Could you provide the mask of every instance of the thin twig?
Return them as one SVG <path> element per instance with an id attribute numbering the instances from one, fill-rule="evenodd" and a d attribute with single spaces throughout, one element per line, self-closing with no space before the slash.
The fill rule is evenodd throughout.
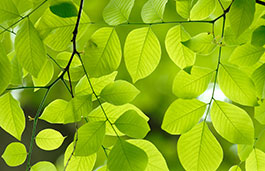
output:
<path id="1" fill-rule="evenodd" d="M 256 4 L 257 3 L 261 5 L 265 6 L 265 2 L 260 0 L 256 0 Z"/>

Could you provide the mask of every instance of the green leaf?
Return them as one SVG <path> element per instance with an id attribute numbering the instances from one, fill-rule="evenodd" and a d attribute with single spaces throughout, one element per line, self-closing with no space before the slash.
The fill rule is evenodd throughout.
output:
<path id="1" fill-rule="evenodd" d="M 18 85 L 22 85 L 23 79 L 23 71 L 21 66 L 18 60 L 18 57 L 16 56 L 14 56 L 11 61 L 12 71 L 12 75 L 11 84 Z M 15 51 L 12 52 L 15 54 Z"/>
<path id="2" fill-rule="evenodd" d="M 148 0 L 144 5 L 141 11 L 141 16 L 144 22 L 145 23 L 162 22 L 163 20 L 163 16 L 166 4 L 169 1 L 167 0 Z"/>
<path id="3" fill-rule="evenodd" d="M 35 139 L 37 146 L 42 149 L 45 150 L 49 151 L 54 150 L 60 147 L 62 144 L 65 138 L 66 137 L 63 137 L 61 133 L 53 129 L 45 129 L 41 131 L 37 134 L 37 135 Z"/>
<path id="4" fill-rule="evenodd" d="M 161 128 L 167 132 L 174 135 L 181 134 L 186 132 L 190 130 L 195 124 L 199 122 L 200 119 L 203 115 L 205 111 L 207 104 L 204 103 L 196 99 L 187 100 L 181 99 L 177 99 L 170 105 L 165 114 L 162 124 Z"/>
<path id="5" fill-rule="evenodd" d="M 12 67 L 10 62 L 1 43 L 0 44 L 0 93 L 1 95 L 6 88 L 7 88 L 9 83 L 10 83 L 12 76 Z"/>
<path id="6" fill-rule="evenodd" d="M 139 115 L 136 111 L 132 110 L 128 110 L 130 111 L 127 111 L 118 118 L 114 123 L 119 130 L 123 133 L 131 137 L 136 138 L 144 138 L 150 130 L 150 128 L 146 120 L 140 116 Z"/>
<path id="7" fill-rule="evenodd" d="M 254 30 L 254 32 L 252 34 L 251 44 L 257 46 L 263 46 L 265 43 L 265 25 L 261 25 L 263 26 L 260 26 Z"/>
<path id="8" fill-rule="evenodd" d="M 66 67 L 68 63 L 71 58 L 72 54 L 73 53 L 65 51 L 60 53 L 56 56 L 55 61 L 56 59 L 56 61 L 60 66 L 60 67 L 64 68 Z M 72 60 L 70 67 L 72 70 L 72 66 L 73 67 L 81 66 L 81 63 L 77 55 L 75 55 Z"/>
<path id="9" fill-rule="evenodd" d="M 57 171 L 57 170 L 53 163 L 46 161 L 41 161 L 35 164 L 31 167 L 30 171 Z"/>
<path id="10" fill-rule="evenodd" d="M 76 145 L 76 147 L 74 155 L 77 156 L 87 156 L 92 154 L 98 151 L 102 144 L 105 134 L 105 121 L 96 121 L 94 122 L 89 122 L 79 128 L 78 131 L 77 136 L 78 134 L 78 139 Z"/>
<path id="11" fill-rule="evenodd" d="M 136 171 L 145 170 L 146 167 L 148 162 L 148 157 L 146 153 L 140 148 L 121 139 L 119 140 L 118 140 L 110 152 L 109 155 L 107 163 L 108 169 L 111 171 L 122 170 L 126 171 L 124 170 Z"/>
<path id="12" fill-rule="evenodd" d="M 42 14 L 42 15 L 38 22 L 37 21 L 36 27 L 41 37 L 46 45 L 50 48 L 56 51 L 62 51 L 68 48 L 72 43 L 71 41 L 73 36 L 73 32 L 76 22 L 76 17 L 65 18 L 59 17 L 54 14 L 48 9 Z M 77 42 L 84 34 L 87 30 L 90 23 L 91 23 L 89 17 L 85 14 L 87 13 L 82 13 L 82 16 L 80 20 L 77 38 Z"/>
<path id="13" fill-rule="evenodd" d="M 258 149 L 254 148 L 252 152 L 250 154 L 246 161 L 246 171 L 261 171 L 265 170 L 265 153 Z"/>
<path id="14" fill-rule="evenodd" d="M 176 26 L 171 28 L 167 33 L 165 43 L 167 52 L 172 61 L 179 67 L 182 69 L 188 66 L 192 66 L 195 62 L 195 58 L 196 56 L 194 52 L 182 44 L 181 41 L 186 41 L 190 39 L 190 36 L 188 32 L 186 32 L 186 31 L 182 25 L 178 25 Z"/>
<path id="15" fill-rule="evenodd" d="M 218 101 L 214 101 L 211 110 L 211 118 L 213 125 L 215 129 L 221 136 L 227 140 L 232 143 L 239 144 L 251 144 L 253 143 L 254 135 L 254 128 L 253 123 L 250 117 L 247 113 L 247 112 L 240 108 L 232 104 L 231 104 L 224 102 Z"/>
<path id="16" fill-rule="evenodd" d="M 9 93 L 7 93 L 0 97 L 0 126 L 7 132 L 16 138 L 16 139 L 21 140 L 21 136 L 25 128 L 25 118 L 23 110 L 21 109 L 19 101 L 18 101 L 12 97 L 13 96 Z"/>
<path id="17" fill-rule="evenodd" d="M 240 70 L 234 67 L 226 65 L 221 65 L 219 69 L 218 80 L 219 85 L 221 89 L 226 96 L 233 101 L 243 105 L 249 106 L 253 106 L 257 105 L 256 92 L 254 85 L 251 79 L 244 73 Z"/>
<path id="18" fill-rule="evenodd" d="M 71 2 L 62 2 L 52 5 L 49 7 L 52 13 L 60 17 L 66 18 L 71 17 L 77 16 L 78 14 L 78 12 L 75 5 Z"/>
<path id="19" fill-rule="evenodd" d="M 70 156 L 72 157 L 71 158 L 67 166 L 66 171 L 84 171 L 93 170 L 93 168 L 95 164 L 97 156 L 97 154 L 95 153 L 88 156 L 76 156 L 74 155 L 71 156 L 71 153 L 72 153 L 74 148 L 74 144 L 72 142 L 67 148 L 64 155 L 64 165 L 65 167 L 68 160 L 69 160 Z"/>
<path id="20" fill-rule="evenodd" d="M 89 75 L 93 77 L 97 77 L 108 74 L 116 70 L 118 67 L 120 63 L 122 54 L 121 52 L 121 48 L 119 38 L 114 27 L 104 27 L 99 29 L 92 35 L 92 36 L 90 40 L 87 44 L 85 48 L 85 54 L 83 58 L 85 66 Z M 93 44 L 90 44 L 92 40 Z"/>
<path id="21" fill-rule="evenodd" d="M 239 144 L 236 146 L 238 147 L 237 150 L 238 156 L 241 161 L 245 161 L 251 152 L 253 148 L 253 145 Z"/>
<path id="22" fill-rule="evenodd" d="M 118 0 L 110 0 L 108 4 L 104 9 L 102 14 L 104 19 L 107 24 L 112 25 L 117 25 L 128 22 L 129 18 L 129 16 L 134 5 L 134 1 L 136 0 L 128 0 L 124 1 Z"/>
<path id="23" fill-rule="evenodd" d="M 230 25 L 236 36 L 237 37 L 239 37 L 251 24 L 254 18 L 255 8 L 255 1 L 253 0 L 234 0 L 231 7 L 229 12 L 227 15 Z"/>
<path id="24" fill-rule="evenodd" d="M 116 77 L 118 72 L 116 71 L 115 71 L 108 75 L 107 75 L 97 78 L 91 78 L 90 80 L 96 94 L 100 94 L 103 88 L 109 84 L 114 82 L 114 81 Z M 77 84 L 75 88 L 75 91 L 76 95 L 84 95 L 93 94 L 93 91 L 92 91 L 87 79 L 86 76 L 85 76 L 80 79 L 80 80 Z"/>
<path id="25" fill-rule="evenodd" d="M 24 163 L 27 157 L 27 152 L 25 147 L 24 144 L 23 144 L 19 142 L 12 142 L 14 143 L 10 143 L 6 148 L 2 156 L 2 157 L 8 166 L 13 167 L 18 166 Z"/>
<path id="26" fill-rule="evenodd" d="M 60 99 L 57 99 L 52 102 L 44 109 L 43 113 L 40 117 L 40 119 L 44 120 L 50 123 L 54 123 L 63 124 L 76 122 L 80 121 L 82 116 L 86 116 L 92 109 L 92 102 L 90 94 L 85 96 L 76 96 L 68 102 L 64 100 Z M 57 114 L 55 116 L 54 112 L 55 113 Z"/>
<path id="27" fill-rule="evenodd" d="M 150 141 L 137 139 L 131 139 L 126 141 L 142 149 L 147 154 L 148 160 L 147 166 L 145 170 L 146 171 L 169 171 L 167 164 L 163 156 L 160 152 Z"/>
<path id="28" fill-rule="evenodd" d="M 207 88 L 213 76 L 214 71 L 209 69 L 195 66 L 194 67 L 193 66 L 190 74 L 189 74 L 182 70 L 179 71 L 174 79 L 172 90 L 175 95 L 180 98 L 195 98 L 202 94 Z"/>
<path id="29" fill-rule="evenodd" d="M 29 19 L 26 19 L 22 26 L 19 30 L 15 38 L 15 48 L 16 54 L 18 57 L 20 63 L 21 63 L 22 67 L 26 69 L 29 73 L 35 77 L 38 77 L 38 75 L 44 64 L 46 59 L 46 53 L 43 42 L 42 41 L 37 30 L 35 29 L 33 25 Z"/>
<path id="30" fill-rule="evenodd" d="M 190 11 L 193 5 L 193 0 L 176 0 L 176 10 L 179 15 L 183 18 L 190 18 Z"/>
<path id="31" fill-rule="evenodd" d="M 17 18 L 20 16 L 15 4 L 14 5 L 13 1 L 9 0 L 1 0 L 0 3 L 0 24 L 1 24 L 9 20 Z"/>
<path id="32" fill-rule="evenodd" d="M 109 103 L 103 103 L 102 106 L 103 107 L 105 112 L 106 112 L 111 123 L 115 123 L 116 120 L 124 113 L 129 110 L 133 110 L 137 112 L 139 116 L 140 116 L 146 120 L 147 122 L 149 119 L 140 109 L 135 106 L 131 104 L 127 104 L 119 106 L 116 106 Z M 106 119 L 106 118 L 100 106 L 99 106 L 86 116 L 89 121 L 105 121 Z M 107 123 L 106 121 L 106 134 L 108 135 L 112 135 L 116 136 L 115 132 L 113 130 L 112 126 L 114 126 L 119 135 L 124 135 L 115 127 L 117 126 L 113 125 L 111 126 L 108 121 Z"/>
<path id="33" fill-rule="evenodd" d="M 237 165 L 232 166 L 229 170 L 230 171 L 241 171 L 241 168 Z"/>
<path id="34" fill-rule="evenodd" d="M 120 105 L 131 102 L 140 92 L 138 89 L 128 82 L 123 80 L 118 80 L 113 83 L 108 84 L 102 91 L 100 95 L 100 97 L 104 99 L 106 101 L 115 105 Z"/>
<path id="35" fill-rule="evenodd" d="M 265 76 L 264 78 L 265 72 L 265 64 L 262 65 L 254 71 L 251 77 L 253 80 L 256 88 L 257 94 L 257 96 L 261 99 L 265 99 Z"/>
<path id="36" fill-rule="evenodd" d="M 265 102 L 263 101 L 260 105 L 255 107 L 255 110 L 254 115 L 255 119 L 261 123 L 261 124 L 265 125 Z"/>
<path id="37" fill-rule="evenodd" d="M 152 27 L 145 27 L 143 28 L 139 28 L 134 30 L 129 33 L 126 39 L 124 49 L 124 58 L 127 70 L 132 78 L 133 82 L 136 82 L 137 80 L 145 78 L 153 72 L 159 63 L 161 55 L 161 48 L 159 42 L 159 41 L 156 36 L 153 32 L 151 28 Z"/>
<path id="38" fill-rule="evenodd" d="M 205 33 L 201 33 L 193 37 L 189 40 L 185 41 L 182 42 L 182 44 L 189 48 L 196 53 L 202 55 L 208 55 L 212 53 L 215 49 L 217 45 L 212 34 L 211 34 L 204 32 Z"/>
<path id="39" fill-rule="evenodd" d="M 225 28 L 224 41 L 226 45 L 241 45 L 247 43 L 251 37 L 252 31 L 252 30 L 248 28 L 249 29 L 245 29 L 247 30 L 243 32 L 240 36 L 236 36 L 236 35 L 233 31 L 231 27 L 227 27 Z"/>
<path id="40" fill-rule="evenodd" d="M 192 8 L 190 12 L 190 19 L 193 20 L 203 20 L 209 17 L 214 11 L 216 7 L 216 0 L 198 0 L 197 2 Z"/>
<path id="41" fill-rule="evenodd" d="M 213 170 L 217 170 L 217 169 L 222 161 L 223 157 L 223 151 L 220 145 L 214 136 L 209 129 L 206 123 L 207 122 L 201 122 L 188 132 L 180 136 L 177 146 L 178 155 L 181 163 L 185 169 L 186 170 L 194 170 L 198 171 Z"/>
<path id="42" fill-rule="evenodd" d="M 265 52 L 265 48 L 261 47 L 254 46 L 250 44 L 245 44 L 241 46 L 239 46 L 234 50 L 229 59 L 229 62 L 236 64 L 240 66 L 249 66 L 254 64 L 258 62 L 261 57 L 264 53 Z"/>

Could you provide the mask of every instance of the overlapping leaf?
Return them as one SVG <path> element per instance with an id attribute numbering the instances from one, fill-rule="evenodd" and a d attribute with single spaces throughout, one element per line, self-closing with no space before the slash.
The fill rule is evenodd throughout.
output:
<path id="1" fill-rule="evenodd" d="M 0 94 L 6 89 L 11 80 L 12 76 L 12 66 L 5 52 L 4 48 L 0 42 Z"/>
<path id="2" fill-rule="evenodd" d="M 190 11 L 193 5 L 193 0 L 176 0 L 176 10 L 179 15 L 184 18 L 190 18 Z"/>
<path id="3" fill-rule="evenodd" d="M 265 99 L 265 76 L 264 78 L 265 72 L 265 64 L 263 64 L 254 71 L 251 77 L 252 78 L 255 85 L 256 90 L 257 92 L 257 96 L 261 99 Z"/>
<path id="4" fill-rule="evenodd" d="M 141 16 L 144 22 L 147 23 L 158 22 L 162 22 L 163 20 L 163 16 L 166 4 L 168 0 L 148 0 L 144 5 L 141 12 Z"/>
<path id="5" fill-rule="evenodd" d="M 263 171 L 265 168 L 265 153 L 258 149 L 254 148 L 252 152 L 250 154 L 246 161 L 246 171 Z"/>
<path id="6" fill-rule="evenodd" d="M 215 10 L 217 1 L 215 0 L 198 0 L 197 2 L 192 8 L 190 12 L 190 18 L 193 20 L 202 20 L 208 18 L 214 11 Z"/>
<path id="7" fill-rule="evenodd" d="M 54 164 L 50 162 L 46 161 L 41 161 L 35 164 L 31 167 L 30 171 L 57 171 L 57 170 Z"/>
<path id="8" fill-rule="evenodd" d="M 17 18 L 20 16 L 15 4 L 14 5 L 13 1 L 9 0 L 1 0 L 0 3 L 0 24 L 4 23 L 6 21 Z"/>

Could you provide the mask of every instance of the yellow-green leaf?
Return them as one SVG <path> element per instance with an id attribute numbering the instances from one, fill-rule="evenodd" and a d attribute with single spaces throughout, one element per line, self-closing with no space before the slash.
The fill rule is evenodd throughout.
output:
<path id="1" fill-rule="evenodd" d="M 197 2 L 192 8 L 190 12 L 190 18 L 193 20 L 203 20 L 209 17 L 214 11 L 215 10 L 217 1 L 215 0 L 198 0 Z"/>
<path id="2" fill-rule="evenodd" d="M 54 164 L 50 162 L 46 161 L 41 161 L 35 164 L 31 167 L 30 171 L 57 171 L 57 170 Z"/>
<path id="3" fill-rule="evenodd" d="M 163 20 L 163 16 L 166 4 L 168 0 L 148 0 L 144 5 L 141 11 L 141 16 L 143 20 L 145 23 L 162 22 Z"/>
<path id="4" fill-rule="evenodd" d="M 250 154 L 246 161 L 246 171 L 264 171 L 265 169 L 265 153 L 262 151 L 258 149 L 254 148 Z"/>
<path id="5" fill-rule="evenodd" d="M 184 18 L 190 18 L 190 11 L 193 5 L 193 0 L 176 0 L 176 10 L 179 15 Z"/>
<path id="6" fill-rule="evenodd" d="M 5 52 L 5 50 L 3 46 L 2 47 L 2 43 L 0 43 L 0 94 L 6 89 L 11 80 L 12 76 L 12 67 L 10 62 Z"/>
<path id="7" fill-rule="evenodd" d="M 20 16 L 15 4 L 14 4 L 12 0 L 1 0 L 0 3 L 0 24 L 4 23 L 6 21 L 17 18 Z"/>

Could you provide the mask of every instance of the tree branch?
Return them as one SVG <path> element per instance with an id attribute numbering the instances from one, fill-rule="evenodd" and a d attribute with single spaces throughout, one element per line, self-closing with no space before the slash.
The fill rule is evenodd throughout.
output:
<path id="1" fill-rule="evenodd" d="M 256 0 L 256 3 L 261 5 L 265 6 L 265 2 L 260 0 Z"/>

